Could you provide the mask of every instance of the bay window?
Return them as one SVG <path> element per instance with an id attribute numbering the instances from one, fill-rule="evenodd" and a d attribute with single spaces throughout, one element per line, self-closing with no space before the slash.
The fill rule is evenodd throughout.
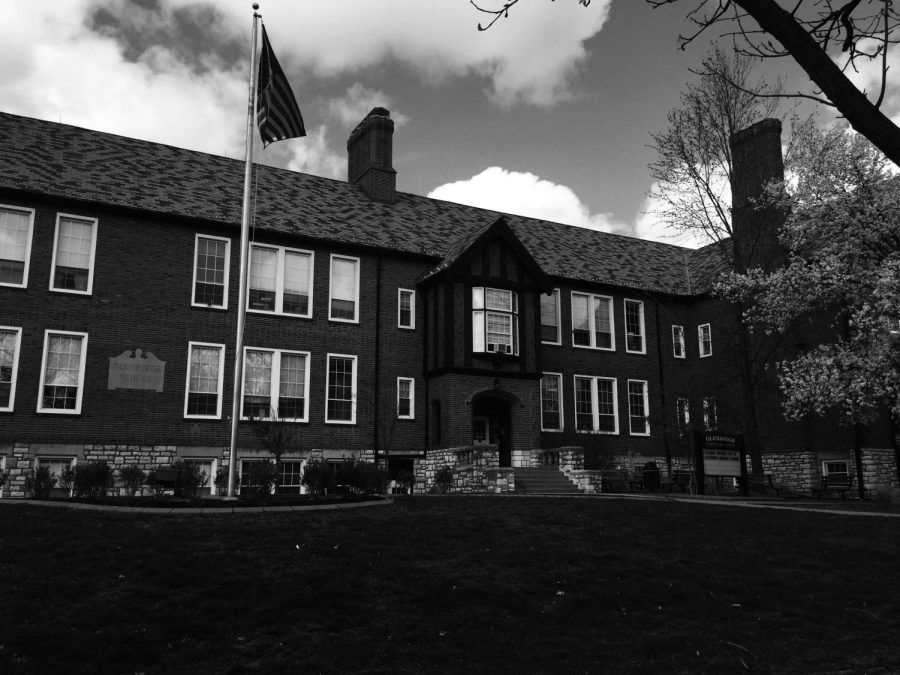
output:
<path id="1" fill-rule="evenodd" d="M 517 294 L 509 290 L 475 286 L 472 290 L 473 326 L 473 352 L 483 352 L 514 355 L 519 354 L 518 335 L 518 311 Z"/>

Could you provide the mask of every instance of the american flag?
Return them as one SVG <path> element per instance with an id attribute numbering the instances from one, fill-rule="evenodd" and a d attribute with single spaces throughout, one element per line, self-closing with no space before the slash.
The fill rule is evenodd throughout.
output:
<path id="1" fill-rule="evenodd" d="M 276 141 L 305 136 L 305 126 L 297 103 L 290 86 L 272 50 L 264 25 L 262 29 L 262 50 L 259 66 L 257 97 L 257 122 L 264 146 Z"/>

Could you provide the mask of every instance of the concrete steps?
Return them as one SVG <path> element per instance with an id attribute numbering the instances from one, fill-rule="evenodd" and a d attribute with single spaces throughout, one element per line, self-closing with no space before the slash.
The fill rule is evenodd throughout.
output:
<path id="1" fill-rule="evenodd" d="M 582 493 L 567 477 L 554 466 L 531 468 L 515 468 L 515 493 L 520 494 L 577 495 Z"/>

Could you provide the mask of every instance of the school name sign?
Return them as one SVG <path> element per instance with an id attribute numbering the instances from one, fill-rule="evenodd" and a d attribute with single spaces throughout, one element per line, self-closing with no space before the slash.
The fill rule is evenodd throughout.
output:
<path id="1" fill-rule="evenodd" d="M 137 349 L 133 350 L 127 350 L 118 356 L 109 358 L 108 390 L 121 389 L 163 391 L 166 362 L 158 359 L 151 353 Z"/>
<path id="2" fill-rule="evenodd" d="M 704 473 L 708 476 L 741 476 L 741 457 L 734 437 L 720 434 L 706 434 L 704 438 L 703 453 Z"/>

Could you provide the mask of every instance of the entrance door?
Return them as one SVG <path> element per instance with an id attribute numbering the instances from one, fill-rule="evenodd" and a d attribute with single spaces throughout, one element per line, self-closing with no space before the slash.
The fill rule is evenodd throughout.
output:
<path id="1" fill-rule="evenodd" d="M 497 445 L 499 449 L 499 466 L 504 467 L 510 467 L 511 461 L 510 407 L 508 401 L 500 397 L 488 396 L 476 400 L 473 407 L 473 445 L 488 443 Z"/>

